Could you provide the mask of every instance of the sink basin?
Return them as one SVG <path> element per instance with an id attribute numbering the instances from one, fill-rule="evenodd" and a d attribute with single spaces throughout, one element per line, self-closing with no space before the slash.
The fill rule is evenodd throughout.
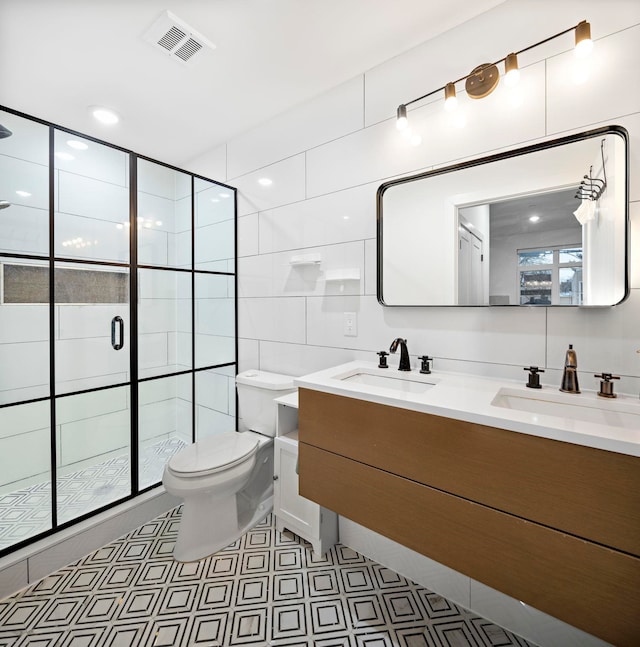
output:
<path id="1" fill-rule="evenodd" d="M 376 387 L 386 388 L 405 393 L 424 393 L 435 385 L 435 382 L 430 382 L 394 374 L 384 375 L 361 371 L 337 378 L 342 381 Z"/>
<path id="2" fill-rule="evenodd" d="M 609 400 L 600 398 L 594 394 L 582 394 L 568 395 L 560 393 L 527 393 L 513 389 L 501 388 L 490 404 L 494 406 L 537 414 L 554 416 L 569 419 L 599 424 L 636 431 L 640 428 L 640 402 L 623 401 L 614 399 Z"/>

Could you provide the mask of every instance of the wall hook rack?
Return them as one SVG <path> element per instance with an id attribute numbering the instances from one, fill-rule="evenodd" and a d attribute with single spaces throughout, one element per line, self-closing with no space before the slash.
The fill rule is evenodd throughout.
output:
<path id="1" fill-rule="evenodd" d="M 590 166 L 589 173 L 584 176 L 576 192 L 575 197 L 584 200 L 596 201 L 601 197 L 607 187 L 606 170 L 604 155 L 604 145 L 605 141 L 604 138 L 601 142 L 601 151 L 603 179 L 593 177 L 593 166 Z"/>

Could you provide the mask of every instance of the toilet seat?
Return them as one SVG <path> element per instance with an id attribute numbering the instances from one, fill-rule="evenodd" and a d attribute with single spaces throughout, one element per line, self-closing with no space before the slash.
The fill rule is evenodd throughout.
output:
<path id="1" fill-rule="evenodd" d="M 229 469 L 245 461 L 256 453 L 259 443 L 254 435 L 235 432 L 224 432 L 196 442 L 183 449 L 171 458 L 167 466 L 168 470 L 176 476 L 185 478 L 209 475 Z"/>

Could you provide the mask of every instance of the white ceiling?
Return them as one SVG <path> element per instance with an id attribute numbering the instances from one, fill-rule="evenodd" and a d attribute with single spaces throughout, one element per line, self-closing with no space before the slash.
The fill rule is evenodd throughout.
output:
<path id="1" fill-rule="evenodd" d="M 251 128 L 273 116 L 307 100 L 495 6 L 503 0 L 263 0 L 33 0 L 0 0 L 0 104 L 179 166 L 199 154 Z M 189 67 L 175 61 L 142 39 L 145 30 L 167 9 L 217 45 Z M 121 116 L 120 124 L 108 128 L 94 124 L 86 108 L 94 103 L 113 107 Z"/>

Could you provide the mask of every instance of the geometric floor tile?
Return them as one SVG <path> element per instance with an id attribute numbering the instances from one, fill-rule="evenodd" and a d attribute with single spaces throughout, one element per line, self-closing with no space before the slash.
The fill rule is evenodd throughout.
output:
<path id="1" fill-rule="evenodd" d="M 180 507 L 161 516 L 0 603 L 0 647 L 234 647 L 238 645 L 286 647 L 478 647 L 529 646 L 528 642 L 340 544 L 321 556 L 315 555 L 309 544 L 289 532 L 278 533 L 272 515 L 233 544 L 209 558 L 193 563 L 179 563 L 172 559 L 181 513 Z"/>

